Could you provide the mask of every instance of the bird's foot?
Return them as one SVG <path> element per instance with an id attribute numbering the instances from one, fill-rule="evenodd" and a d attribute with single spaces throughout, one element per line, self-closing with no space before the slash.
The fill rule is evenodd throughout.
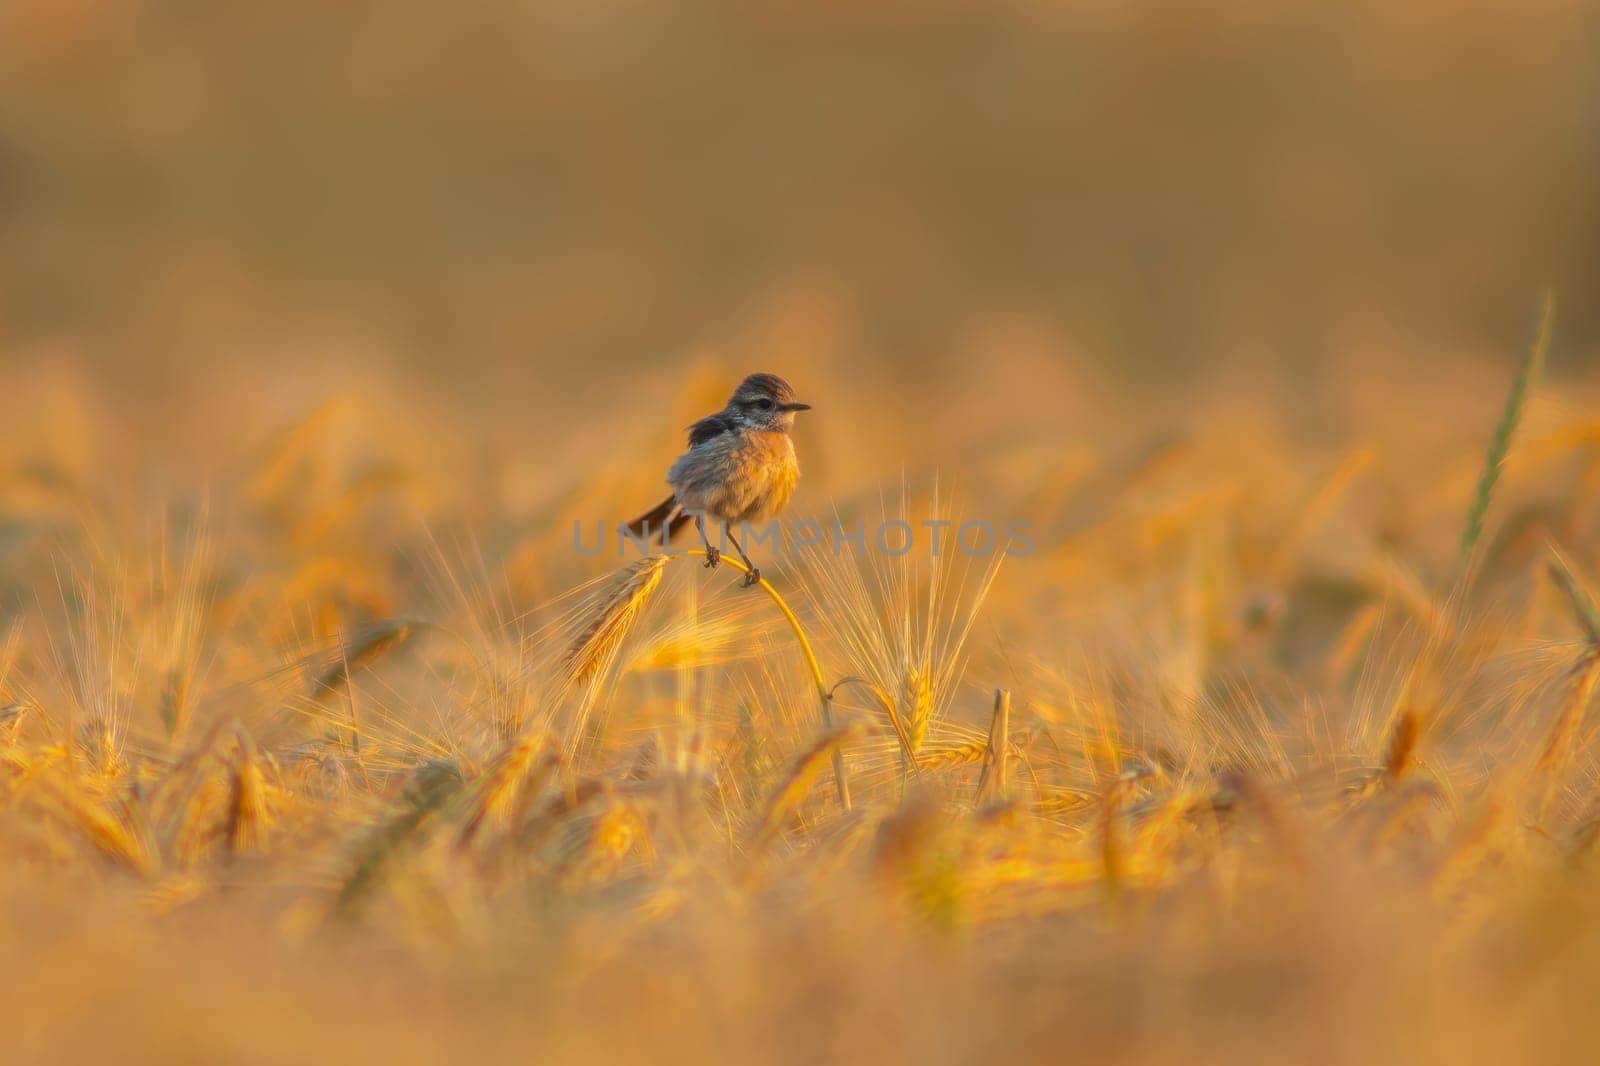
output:
<path id="1" fill-rule="evenodd" d="M 751 567 L 747 572 L 741 584 L 741 588 L 747 588 L 757 584 L 761 581 L 761 575 L 758 568 Z"/>
<path id="2" fill-rule="evenodd" d="M 720 562 L 720 551 L 717 547 L 707 544 L 705 551 L 705 561 L 704 566 L 708 569 L 715 569 Z"/>

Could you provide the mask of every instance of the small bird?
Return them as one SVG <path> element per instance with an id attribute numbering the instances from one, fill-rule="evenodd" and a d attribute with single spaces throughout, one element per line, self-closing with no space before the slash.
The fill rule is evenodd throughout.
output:
<path id="1" fill-rule="evenodd" d="M 811 409 L 809 404 L 797 402 L 790 384 L 774 374 L 758 373 L 744 378 L 721 411 L 701 419 L 689 427 L 688 450 L 673 463 L 666 477 L 674 492 L 662 502 L 627 525 L 629 532 L 649 538 L 654 529 L 663 530 L 663 546 L 693 516 L 705 547 L 707 568 L 717 567 L 721 551 L 708 540 L 706 516 L 722 522 L 724 535 L 731 539 L 748 569 L 743 586 L 748 587 L 760 581 L 760 575 L 731 526 L 770 520 L 787 505 L 800 475 L 796 454 L 789 432 L 797 412 Z"/>

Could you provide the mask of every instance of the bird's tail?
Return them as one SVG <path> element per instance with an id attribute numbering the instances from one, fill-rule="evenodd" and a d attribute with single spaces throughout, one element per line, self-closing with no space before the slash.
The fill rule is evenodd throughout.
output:
<path id="1" fill-rule="evenodd" d="M 693 516 L 679 509 L 675 495 L 669 495 L 665 500 L 627 524 L 626 529 L 631 535 L 652 538 L 657 531 L 662 531 L 664 547 L 671 539 Z"/>

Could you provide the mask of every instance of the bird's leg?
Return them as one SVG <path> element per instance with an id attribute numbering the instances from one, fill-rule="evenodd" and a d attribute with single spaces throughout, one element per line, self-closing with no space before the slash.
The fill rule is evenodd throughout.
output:
<path id="1" fill-rule="evenodd" d="M 753 563 L 745 551 L 737 535 L 728 525 L 724 523 L 724 531 L 732 541 L 748 570 L 741 587 L 749 587 L 758 583 L 761 579 L 759 570 Z"/>
<path id="2" fill-rule="evenodd" d="M 719 548 L 711 544 L 707 535 L 704 513 L 697 513 L 695 517 L 696 525 L 705 546 L 706 561 L 704 567 L 713 569 L 720 563 L 720 552 Z"/>

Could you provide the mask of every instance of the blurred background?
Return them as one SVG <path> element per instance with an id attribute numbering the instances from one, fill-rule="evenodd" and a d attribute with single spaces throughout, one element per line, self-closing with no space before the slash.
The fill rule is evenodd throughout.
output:
<path id="1" fill-rule="evenodd" d="M 813 399 L 891 431 L 954 405 L 1094 428 L 1248 381 L 1254 403 L 1283 405 L 1313 433 L 1333 425 L 1326 401 L 1355 373 L 1404 397 L 1412 379 L 1477 393 L 1491 413 L 1549 286 L 1563 296 L 1554 375 L 1585 374 L 1600 326 L 1591 297 L 1600 278 L 1600 68 L 1595 5 L 1579 0 L 1378 3 L 720 2 L 578 2 L 10 0 L 0 7 L 0 351 L 13 369 L 54 370 L 172 434 L 196 419 L 290 414 L 331 393 L 382 385 L 417 392 L 435 408 L 550 439 L 575 430 L 581 405 L 649 412 L 685 368 L 697 368 L 714 398 L 747 369 L 784 371 Z"/>
<path id="2" fill-rule="evenodd" d="M 1595 731 L 1581 716 L 1600 675 L 1575 572 L 1600 575 L 1600 0 L 753 0 L 0 0 L 0 853 L 0 1011 L 10 1062 L 106 1057 L 193 1061 L 345 1060 L 440 1061 L 550 1048 L 540 1059 L 810 1060 L 962 1061 L 1072 1046 L 1096 1061 L 1299 1061 L 1522 1061 L 1591 1043 L 1600 962 Z M 805 616 L 830 677 L 881 676 L 947 757 L 948 791 L 910 791 L 890 732 L 848 742 L 860 806 L 836 820 L 817 746 L 815 690 L 764 601 L 688 567 L 653 585 L 572 550 L 571 523 L 628 518 L 658 501 L 685 428 L 752 370 L 781 372 L 814 407 L 796 429 L 804 476 L 790 517 L 941 513 L 1030 526 L 1038 551 L 995 570 L 896 571 L 881 552 L 813 595 L 786 558 L 768 568 Z M 1456 631 L 1464 527 L 1501 410 L 1549 290 L 1559 297 L 1553 340 L 1488 514 L 1474 593 L 1494 609 Z M 434 833 L 443 771 L 470 782 L 522 750 L 492 794 L 511 811 L 470 850 Z M 624 669 L 587 673 L 581 711 L 550 682 L 637 617 Z M 978 805 L 1024 729 L 1036 809 Z M 588 720 L 557 787 L 515 731 Z M 372 936 L 331 936 L 322 916 L 373 890 Z M 805 826 L 772 846 L 734 823 L 779 828 L 798 780 Z"/>

